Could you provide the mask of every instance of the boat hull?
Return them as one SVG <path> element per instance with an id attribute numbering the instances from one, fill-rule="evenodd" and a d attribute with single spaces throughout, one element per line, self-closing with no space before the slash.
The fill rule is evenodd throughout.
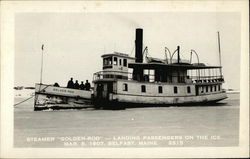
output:
<path id="1" fill-rule="evenodd" d="M 204 106 L 213 104 L 219 101 L 223 100 L 227 98 L 227 96 L 225 92 L 222 92 L 218 93 L 210 94 L 206 95 L 190 96 L 177 97 L 165 96 L 161 97 L 157 96 L 143 96 L 123 94 L 110 94 L 109 99 L 95 99 L 94 101 L 94 105 L 98 108 L 103 107 L 101 108 L 114 109 L 119 109 L 141 107 L 152 107 L 183 106 L 198 106 L 196 105 Z"/>
<path id="2" fill-rule="evenodd" d="M 37 84 L 36 83 L 35 90 L 35 95 L 34 110 L 36 111 L 50 109 L 54 109 L 52 110 L 59 109 L 80 109 L 93 107 L 91 100 L 92 96 L 92 92 L 87 90 L 80 90 L 68 88 L 60 87 L 56 87 L 51 85 Z"/>

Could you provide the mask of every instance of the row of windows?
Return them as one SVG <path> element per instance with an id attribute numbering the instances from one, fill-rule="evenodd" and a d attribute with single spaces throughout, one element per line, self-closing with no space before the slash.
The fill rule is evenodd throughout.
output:
<path id="1" fill-rule="evenodd" d="M 208 92 L 210 88 L 210 92 L 217 91 L 217 87 L 218 87 L 218 91 L 222 90 L 221 89 L 221 86 L 219 85 L 215 85 L 211 86 L 202 86 L 201 89 L 201 93 Z M 123 91 L 128 91 L 128 85 L 129 84 L 125 83 L 123 85 Z M 145 85 L 141 85 L 141 92 L 144 93 L 146 92 L 146 87 Z M 158 86 L 158 93 L 163 93 L 163 89 L 162 86 Z M 174 94 L 177 94 L 178 92 L 178 87 L 176 86 L 173 87 Z M 191 93 L 191 88 L 192 87 L 188 86 L 186 87 L 187 93 Z"/>
<path id="2" fill-rule="evenodd" d="M 201 87 L 201 91 L 202 93 L 207 92 L 209 92 L 210 89 L 210 92 L 217 91 L 217 85 L 212 85 L 214 86 L 205 86 Z M 218 85 L 218 91 L 222 90 L 221 89 L 220 85 Z"/>
<path id="3" fill-rule="evenodd" d="M 116 57 L 115 56 L 113 61 L 112 61 L 112 57 L 108 57 L 103 59 L 103 63 L 104 67 L 106 65 L 112 65 L 112 62 L 113 62 L 114 65 L 118 65 L 118 58 Z M 126 67 L 127 67 L 127 59 L 123 59 L 123 66 Z M 122 66 L 122 59 L 119 59 L 119 65 Z"/>
<path id="4" fill-rule="evenodd" d="M 116 57 L 114 57 L 114 65 L 118 65 L 118 58 Z M 123 59 L 123 66 L 126 67 L 127 67 L 127 59 Z M 122 59 L 119 59 L 119 64 L 121 67 L 122 63 Z"/>
<path id="5" fill-rule="evenodd" d="M 128 91 L 128 84 L 124 83 L 123 86 L 123 91 Z M 146 91 L 146 86 L 145 85 L 141 85 L 141 92 L 145 93 Z M 163 93 L 163 89 L 162 86 L 158 86 L 158 93 Z M 174 89 L 174 93 L 177 94 L 178 92 L 178 88 L 179 87 L 175 86 L 172 88 Z M 187 93 L 191 93 L 191 89 L 190 86 L 187 86 Z"/>

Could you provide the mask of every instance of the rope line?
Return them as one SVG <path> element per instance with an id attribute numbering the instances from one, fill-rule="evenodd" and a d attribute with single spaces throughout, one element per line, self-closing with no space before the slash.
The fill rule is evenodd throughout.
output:
<path id="1" fill-rule="evenodd" d="M 132 50 L 129 55 L 130 56 L 131 56 L 135 48 L 134 44 Z"/>
<path id="2" fill-rule="evenodd" d="M 32 95 L 32 96 L 18 103 L 14 104 L 14 106 L 16 106 L 20 104 L 25 102 L 26 101 L 27 101 L 35 96 L 36 95 Z"/>
<path id="3" fill-rule="evenodd" d="M 35 94 L 30 97 L 22 101 L 15 104 L 13 105 L 16 106 L 20 104 L 25 102 L 26 101 L 27 101 L 35 96 Z M 47 86 L 41 90 L 40 89 L 39 87 L 40 92 L 39 90 L 37 93 L 39 93 L 45 89 L 51 85 L 49 85 Z M 41 85 L 40 86 L 41 88 Z"/>

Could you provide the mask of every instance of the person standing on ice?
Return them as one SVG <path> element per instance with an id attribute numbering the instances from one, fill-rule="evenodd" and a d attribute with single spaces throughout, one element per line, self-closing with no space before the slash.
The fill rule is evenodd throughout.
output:
<path id="1" fill-rule="evenodd" d="M 86 89 L 85 88 L 85 86 L 83 82 L 84 81 L 81 81 L 80 88 L 82 90 Z"/>
<path id="2" fill-rule="evenodd" d="M 74 85 L 74 89 L 79 89 L 80 87 L 79 82 L 78 84 L 78 80 L 77 79 Z"/>
<path id="3" fill-rule="evenodd" d="M 87 81 L 89 80 L 86 80 L 85 87 L 86 90 L 90 90 L 91 86 L 89 82 Z"/>
<path id="4" fill-rule="evenodd" d="M 73 79 L 72 77 L 71 80 L 68 81 L 67 88 L 74 88 L 74 84 Z"/>

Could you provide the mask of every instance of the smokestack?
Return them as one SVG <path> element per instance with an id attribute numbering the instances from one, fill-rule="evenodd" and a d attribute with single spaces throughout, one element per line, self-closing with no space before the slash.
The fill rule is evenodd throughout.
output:
<path id="1" fill-rule="evenodd" d="M 143 56 L 142 51 L 143 47 L 142 49 L 143 45 L 143 29 L 139 28 L 137 28 L 136 31 L 136 36 L 135 45 L 136 43 L 135 50 L 135 58 L 136 58 L 135 62 L 138 63 L 142 63 L 143 61 Z"/>

